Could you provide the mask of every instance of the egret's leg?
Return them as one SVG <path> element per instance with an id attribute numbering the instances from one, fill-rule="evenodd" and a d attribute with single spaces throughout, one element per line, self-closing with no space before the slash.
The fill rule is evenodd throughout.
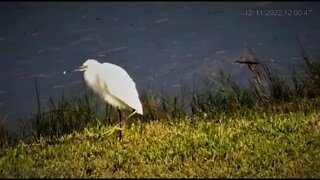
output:
<path id="1" fill-rule="evenodd" d="M 136 110 L 133 110 L 131 114 L 124 119 L 128 119 L 135 114 L 136 114 Z"/>
<path id="2" fill-rule="evenodd" d="M 119 138 L 121 141 L 122 137 L 122 133 L 121 135 L 122 127 L 121 129 L 122 115 L 120 109 L 118 109 L 119 117 L 119 122 L 115 127 L 109 130 L 105 133 L 103 134 L 108 134 L 108 136 L 112 134 L 114 134 L 112 133 L 116 130 L 119 130 L 120 131 L 119 134 Z M 129 118 L 135 114 L 136 114 L 136 110 L 132 110 L 134 111 L 128 116 L 123 120 L 125 120 L 129 119 Z M 120 126 L 120 128 L 117 127 L 119 123 Z"/>
<path id="3" fill-rule="evenodd" d="M 108 111 L 108 105 L 109 104 L 105 103 L 106 117 L 108 122 L 110 122 L 110 111 Z M 108 118 L 108 116 L 109 116 L 109 117 Z"/>
<path id="4" fill-rule="evenodd" d="M 120 128 L 119 135 L 119 141 L 121 141 L 122 137 L 121 123 L 121 121 L 122 115 L 120 109 L 118 109 L 119 119 L 119 124 Z"/>

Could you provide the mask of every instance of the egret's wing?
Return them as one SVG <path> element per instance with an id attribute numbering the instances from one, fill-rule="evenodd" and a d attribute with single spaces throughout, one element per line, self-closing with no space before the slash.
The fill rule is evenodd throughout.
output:
<path id="1" fill-rule="evenodd" d="M 138 93 L 136 89 L 136 86 L 134 82 L 125 70 L 120 67 L 113 64 L 107 63 L 103 63 L 101 67 L 99 73 L 103 76 L 99 77 L 104 86 L 106 86 L 111 95 L 115 96 L 117 98 L 129 106 L 137 111 L 137 113 L 143 114 L 142 107 L 141 102 L 140 102 Z"/>

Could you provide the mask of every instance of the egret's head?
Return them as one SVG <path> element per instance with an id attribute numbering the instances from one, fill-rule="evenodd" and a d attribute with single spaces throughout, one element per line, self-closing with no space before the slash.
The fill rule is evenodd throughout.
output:
<path id="1" fill-rule="evenodd" d="M 81 67 L 85 66 L 84 67 L 86 68 L 93 67 L 99 64 L 99 62 L 93 59 L 89 59 L 85 61 Z"/>
<path id="2" fill-rule="evenodd" d="M 87 69 L 91 67 L 91 68 L 95 66 L 95 65 L 99 63 L 95 60 L 93 59 L 89 59 L 85 61 L 82 66 L 79 67 L 73 70 L 65 71 L 64 70 L 64 74 L 71 72 L 83 71 L 83 72 L 87 70 Z"/>

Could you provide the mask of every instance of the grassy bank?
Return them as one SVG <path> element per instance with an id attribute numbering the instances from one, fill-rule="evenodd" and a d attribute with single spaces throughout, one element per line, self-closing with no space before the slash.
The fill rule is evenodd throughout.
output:
<path id="1" fill-rule="evenodd" d="M 180 119 L 146 122 L 140 122 L 126 123 L 123 142 L 118 142 L 117 133 L 109 136 L 103 134 L 111 126 L 91 126 L 82 131 L 73 133 L 56 138 L 48 138 L 42 137 L 37 141 L 31 144 L 21 143 L 14 147 L 9 147 L 1 150 L 0 159 L 0 177 L 7 177 L 301 177 L 320 177 L 320 100 L 316 99 L 310 101 L 299 101 L 300 108 L 295 111 L 282 111 L 295 105 L 287 105 L 271 106 L 266 108 L 256 107 L 250 110 L 239 110 L 232 114 L 221 114 L 215 118 L 199 117 L 187 117 Z"/>

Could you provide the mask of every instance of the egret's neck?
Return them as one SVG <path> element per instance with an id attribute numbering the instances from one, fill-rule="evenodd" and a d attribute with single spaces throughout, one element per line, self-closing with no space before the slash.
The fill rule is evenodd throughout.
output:
<path id="1" fill-rule="evenodd" d="M 89 69 L 87 69 L 84 73 L 84 78 L 86 82 L 90 85 L 94 85 L 92 84 L 95 83 L 96 79 L 96 76 L 97 72 L 93 70 Z"/>

